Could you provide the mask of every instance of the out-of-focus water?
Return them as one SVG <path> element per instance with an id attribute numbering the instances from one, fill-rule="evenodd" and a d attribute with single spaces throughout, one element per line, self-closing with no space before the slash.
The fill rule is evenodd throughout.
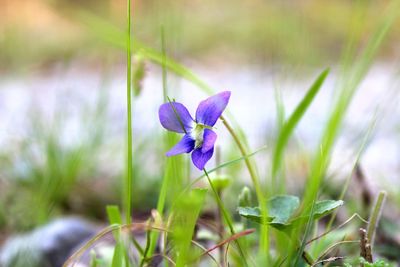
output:
<path id="1" fill-rule="evenodd" d="M 66 143 L 78 141 L 84 130 L 85 121 L 82 116 L 82 107 L 94 106 L 101 88 L 106 90 L 108 105 L 107 115 L 105 119 L 108 139 L 123 142 L 124 137 L 126 90 L 124 69 L 122 67 L 112 72 L 106 80 L 99 72 L 89 71 L 78 68 L 56 69 L 48 73 L 21 77 L 4 77 L 0 79 L 0 144 L 4 151 L 11 143 L 29 137 L 28 126 L 32 118 L 32 107 L 40 109 L 45 119 L 50 122 L 56 110 L 62 112 L 66 125 L 62 132 L 62 137 Z M 399 182 L 400 156 L 400 109 L 399 82 L 396 76 L 396 68 L 385 64 L 375 65 L 361 85 L 347 114 L 343 128 L 335 149 L 331 167 L 331 171 L 345 174 L 352 162 L 365 134 L 375 117 L 377 118 L 376 128 L 362 158 L 361 163 L 372 182 L 377 184 Z M 291 113 L 317 75 L 318 71 L 308 77 L 294 80 L 287 71 L 248 67 L 213 70 L 209 68 L 195 67 L 195 72 L 217 91 L 232 90 L 232 95 L 228 109 L 243 128 L 253 150 L 266 144 L 272 149 L 271 137 L 276 132 L 276 90 L 281 92 L 284 106 L 287 115 Z M 140 96 L 134 100 L 133 108 L 134 142 L 142 140 L 142 136 L 153 135 L 155 139 L 163 131 L 158 120 L 158 106 L 163 102 L 160 70 L 150 65 L 143 84 L 144 88 Z M 334 104 L 336 84 L 335 71 L 333 71 L 297 128 L 295 140 L 301 150 L 315 152 L 330 111 Z M 170 75 L 168 84 L 170 97 L 185 103 L 191 113 L 194 115 L 197 103 L 207 96 L 190 83 Z M 219 130 L 218 142 L 225 143 L 227 134 L 222 125 L 216 125 Z"/>

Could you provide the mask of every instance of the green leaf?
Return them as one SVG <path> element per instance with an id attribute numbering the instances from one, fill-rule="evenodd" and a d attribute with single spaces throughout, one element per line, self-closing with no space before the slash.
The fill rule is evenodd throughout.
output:
<path id="1" fill-rule="evenodd" d="M 106 208 L 107 214 L 110 224 L 122 224 L 122 220 L 120 210 L 119 212 L 119 207 L 115 205 L 107 205 Z"/>
<path id="2" fill-rule="evenodd" d="M 343 205 L 344 203 L 344 201 L 340 200 L 322 200 L 324 201 L 320 201 L 316 202 L 314 210 L 314 214 L 313 218 L 316 219 L 318 219 L 332 212 L 337 208 Z"/>
<path id="3" fill-rule="evenodd" d="M 261 213 L 259 207 L 238 207 L 238 212 L 241 216 L 246 218 L 252 221 L 259 223 L 261 223 Z"/>
<path id="4" fill-rule="evenodd" d="M 317 201 L 315 204 L 313 214 L 313 220 L 316 220 L 327 215 L 331 213 L 336 209 L 344 204 L 344 201 L 340 200 L 324 200 L 320 201 Z M 306 215 L 300 216 L 292 220 L 292 223 L 298 222 L 305 219 L 309 218 L 311 214 L 311 209 L 306 212 Z"/>
<path id="5" fill-rule="evenodd" d="M 123 266 L 124 258 L 124 248 L 122 243 L 118 241 L 114 248 L 114 252 L 112 260 L 112 267 L 118 267 Z"/>
<path id="6" fill-rule="evenodd" d="M 310 210 L 308 214 L 309 215 L 301 217 L 293 218 L 293 216 L 299 207 L 299 198 L 295 196 L 287 195 L 282 195 L 274 197 L 268 201 L 268 216 L 266 222 L 270 225 L 280 230 L 286 229 L 293 224 L 292 223 L 310 216 L 311 212 Z M 323 200 L 316 202 L 314 207 L 313 220 L 318 219 L 330 213 L 345 203 L 341 200 Z M 241 216 L 258 223 L 262 223 L 262 218 L 261 213 L 259 207 L 239 207 L 238 211 Z"/>
<path id="7" fill-rule="evenodd" d="M 299 198 L 295 196 L 285 195 L 281 195 L 283 196 L 278 196 L 274 197 L 267 202 L 268 210 L 268 216 L 266 221 L 273 226 L 278 226 L 287 225 L 289 220 L 292 216 L 299 206 Z M 261 224 L 262 220 L 261 213 L 259 207 L 239 207 L 238 210 L 239 214 L 244 217 Z"/>
<path id="8" fill-rule="evenodd" d="M 298 197 L 296 196 L 284 195 L 280 196 L 277 196 L 268 201 L 267 206 L 268 204 L 268 212 L 269 216 L 273 218 L 271 224 L 287 224 L 287 223 L 291 217 L 298 208 L 300 202 Z"/>

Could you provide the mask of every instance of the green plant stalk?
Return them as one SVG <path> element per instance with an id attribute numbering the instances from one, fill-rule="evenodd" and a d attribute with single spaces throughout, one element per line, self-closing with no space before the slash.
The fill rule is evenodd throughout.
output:
<path id="1" fill-rule="evenodd" d="M 256 192 L 257 199 L 259 204 L 262 217 L 266 219 L 268 214 L 266 202 L 262 189 L 261 185 L 255 170 L 250 159 L 246 156 L 248 153 L 245 147 L 242 143 L 240 139 L 225 118 L 221 115 L 221 119 L 224 125 L 228 131 L 231 135 L 238 147 L 241 153 L 244 158 L 245 163 L 250 175 L 253 184 Z M 261 227 L 260 248 L 260 255 L 266 253 L 269 260 L 269 236 L 268 231 L 269 231 L 267 223 L 262 223 Z"/>
<path id="2" fill-rule="evenodd" d="M 132 78 L 132 64 L 131 41 L 131 0 L 127 0 L 127 22 L 126 45 L 127 67 L 127 86 L 126 90 L 127 104 L 127 172 L 125 178 L 125 223 L 129 225 L 132 221 L 131 214 L 132 192 L 133 177 L 132 176 L 132 160 L 133 156 L 132 143 L 132 90 L 131 86 Z"/>
<path id="3" fill-rule="evenodd" d="M 233 221 L 222 202 L 222 201 L 210 178 L 205 168 L 203 170 L 206 176 L 209 183 L 218 206 L 224 218 L 224 219 L 228 226 L 230 231 L 231 235 L 235 235 L 236 234 L 233 226 Z M 238 240 L 234 240 L 237 245 L 243 261 L 245 264 L 245 266 L 248 266 L 245 254 L 244 254 L 243 250 L 240 245 L 240 243 Z"/>
<path id="4" fill-rule="evenodd" d="M 127 104 L 127 172 L 125 176 L 124 187 L 125 185 L 125 197 L 124 201 L 125 211 L 125 220 L 126 224 L 132 224 L 132 218 L 131 214 L 132 208 L 132 193 L 133 179 L 132 162 L 133 158 L 132 141 L 132 63 L 131 40 L 131 0 L 127 0 L 127 22 L 126 45 L 127 67 L 127 86 L 126 90 Z M 143 254 L 143 250 L 140 246 L 136 239 L 132 236 L 131 240 L 136 248 L 140 254 Z M 125 254 L 126 262 L 125 261 L 126 266 L 130 266 L 128 254 L 127 249 L 124 254 Z"/>
<path id="5" fill-rule="evenodd" d="M 171 164 L 167 164 L 165 173 L 163 181 L 161 187 L 158 201 L 157 206 L 157 210 L 159 214 L 163 217 L 168 188 L 170 184 L 170 174 Z M 167 83 L 167 72 L 164 64 L 162 64 L 162 82 L 163 96 L 164 102 L 168 102 L 168 97 L 167 90 L 168 92 Z M 149 250 L 147 251 L 150 255 L 145 254 L 144 257 L 151 257 L 154 252 L 156 247 L 156 243 L 159 235 L 158 232 L 151 231 Z M 166 47 L 165 40 L 164 29 L 165 28 L 161 27 L 161 38 L 163 62 L 165 62 L 166 58 Z M 167 135 L 168 140 L 172 139 L 168 132 Z M 170 144 L 170 141 L 166 142 Z"/>
<path id="6" fill-rule="evenodd" d="M 373 209 L 370 217 L 367 229 L 367 237 L 370 243 L 372 250 L 376 230 L 380 219 L 381 214 L 384 204 L 387 194 L 385 191 L 380 191 L 380 192 L 377 198 Z"/>

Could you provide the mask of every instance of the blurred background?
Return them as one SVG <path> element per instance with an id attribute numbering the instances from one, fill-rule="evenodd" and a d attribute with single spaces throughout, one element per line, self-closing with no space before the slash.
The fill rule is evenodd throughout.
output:
<path id="1" fill-rule="evenodd" d="M 57 218 L 79 215 L 97 226 L 107 224 L 105 205 L 121 203 L 121 178 L 124 174 L 126 59 L 124 48 L 126 23 L 126 0 L 32 0 L 28 1 L 0 0 L 0 245 L 18 233 L 27 233 Z M 389 1 L 339 1 L 207 0 L 136 0 L 133 5 L 133 39 L 140 44 L 133 46 L 134 66 L 133 136 L 134 142 L 134 215 L 145 219 L 156 204 L 163 175 L 165 148 L 157 114 L 159 105 L 163 102 L 161 67 L 135 53 L 141 49 L 150 48 L 161 52 L 161 32 L 164 32 L 166 52 L 168 56 L 188 67 L 216 91 L 232 90 L 232 97 L 228 108 L 245 133 L 253 151 L 267 144 L 267 149 L 255 157 L 261 174 L 267 177 L 270 169 L 269 158 L 281 119 L 291 113 L 317 75 L 327 67 L 331 67 L 331 74 L 300 124 L 285 156 L 287 187 L 295 194 L 301 192 L 308 173 L 310 163 L 332 106 L 338 83 L 342 58 L 350 39 L 354 38 L 358 41 L 355 55 L 361 51 L 386 14 Z M 353 184 L 354 202 L 349 202 L 347 215 L 356 212 L 368 214 L 367 203 L 359 201 L 366 194 L 372 196 L 382 188 L 389 191 L 389 207 L 395 207 L 387 221 L 393 247 L 399 251 L 400 235 L 395 223 L 400 213 L 400 137 L 400 99 L 399 95 L 400 21 L 396 20 L 380 48 L 350 107 L 332 159 L 328 181 L 324 188 L 326 194 L 336 196 L 349 172 L 367 130 L 373 129 L 359 164 L 363 172 L 360 184 Z M 167 73 L 169 96 L 186 103 L 193 115 L 198 102 L 207 96 L 191 83 L 171 73 Z M 234 209 L 239 190 L 250 181 L 240 163 L 225 171 L 236 177 L 226 202 Z M 223 163 L 241 156 L 220 124 L 219 142 Z M 202 174 L 193 169 L 189 177 L 194 178 Z M 279 114 L 279 105 L 283 106 L 284 114 Z"/>

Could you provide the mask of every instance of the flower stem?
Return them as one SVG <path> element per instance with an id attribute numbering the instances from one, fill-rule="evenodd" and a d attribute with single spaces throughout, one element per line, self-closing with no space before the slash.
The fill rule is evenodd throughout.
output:
<path id="1" fill-rule="evenodd" d="M 257 198 L 260 208 L 262 218 L 267 219 L 267 210 L 266 201 L 261 188 L 262 188 L 259 180 L 253 165 L 249 158 L 245 157 L 244 159 L 245 163 L 250 175 L 253 184 L 255 189 Z M 248 153 L 244 145 L 240 139 L 231 126 L 223 116 L 221 116 L 221 121 L 222 119 L 224 125 L 231 135 L 238 147 L 243 157 L 246 156 Z M 262 223 L 261 232 L 261 238 L 260 253 L 266 253 L 269 259 L 269 244 L 268 227 L 266 223 Z"/>
<path id="2" fill-rule="evenodd" d="M 219 237 L 220 238 L 219 243 L 223 242 L 223 237 L 225 232 L 224 229 L 223 221 L 223 216 L 220 208 L 218 207 L 216 214 L 217 225 Z M 221 147 L 217 146 L 215 148 L 215 156 L 216 166 L 220 166 L 221 165 L 220 148 Z M 224 258 L 224 247 L 222 244 L 219 248 L 220 265 L 225 267 Z M 222 198 L 222 191 L 224 191 L 220 188 L 217 192 L 220 199 Z M 216 173 L 218 177 L 220 175 L 220 171 L 218 169 Z"/>
<path id="3" fill-rule="evenodd" d="M 235 230 L 234 230 L 232 218 L 231 218 L 221 200 L 220 196 L 214 186 L 205 168 L 203 170 L 207 178 L 217 203 L 218 207 L 222 214 L 229 228 L 231 235 L 235 235 Z M 235 240 L 236 245 L 237 243 L 238 249 L 245 264 L 245 266 L 248 266 L 246 259 L 246 258 L 238 240 Z"/>

